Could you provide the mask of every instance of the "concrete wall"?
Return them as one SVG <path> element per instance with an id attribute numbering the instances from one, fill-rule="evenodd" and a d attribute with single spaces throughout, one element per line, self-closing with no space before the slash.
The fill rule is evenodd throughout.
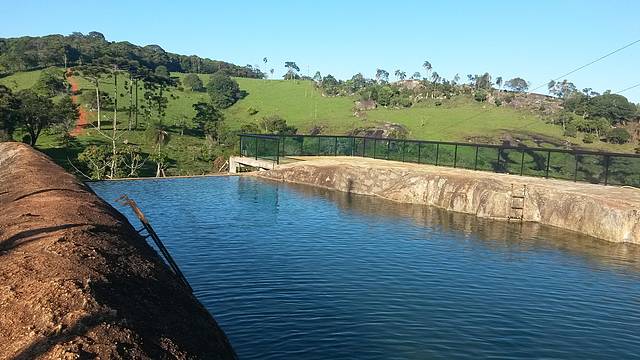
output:
<path id="1" fill-rule="evenodd" d="M 255 176 L 277 180 L 311 185 L 341 191 L 375 196 L 399 202 L 423 204 L 481 217 L 506 220 L 511 212 L 512 192 L 521 193 L 523 185 L 527 185 L 523 216 L 524 220 L 559 227 L 614 242 L 640 243 L 640 191 L 636 189 L 596 185 L 466 170 L 352 157 L 333 157 L 277 166 L 274 170 L 259 173 Z"/>
<path id="2" fill-rule="evenodd" d="M 276 164 L 274 161 L 270 160 L 261 159 L 257 159 L 250 157 L 231 156 L 229 160 L 229 173 L 239 173 L 239 166 L 247 166 L 255 168 L 262 170 L 269 170 L 275 168 Z"/>

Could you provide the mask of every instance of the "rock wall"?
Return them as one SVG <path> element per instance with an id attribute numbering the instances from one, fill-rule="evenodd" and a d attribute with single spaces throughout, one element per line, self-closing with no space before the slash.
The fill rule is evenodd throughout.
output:
<path id="1" fill-rule="evenodd" d="M 66 359 L 89 358 L 114 359 L 236 359 L 235 354 L 225 335 L 205 308 L 176 279 L 153 250 L 122 215 L 95 195 L 91 190 L 39 152 L 19 143 L 0 143 L 0 359 Z"/>
<path id="2" fill-rule="evenodd" d="M 429 205 L 452 211 L 475 215 L 482 218 L 507 219 L 510 213 L 519 214 L 511 209 L 512 195 L 522 193 L 523 185 L 527 186 L 523 215 L 524 220 L 559 227 L 614 242 L 640 243 L 640 189 L 625 188 L 501 174 L 361 158 L 345 157 L 335 157 L 304 161 L 279 166 L 273 170 L 254 174 L 260 177 L 289 182 L 305 184 L 352 193 L 376 196 L 394 201 Z"/>

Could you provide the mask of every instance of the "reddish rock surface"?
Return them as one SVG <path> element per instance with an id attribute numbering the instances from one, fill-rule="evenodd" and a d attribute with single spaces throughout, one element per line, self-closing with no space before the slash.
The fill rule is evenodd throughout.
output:
<path id="1" fill-rule="evenodd" d="M 99 198 L 88 188 L 42 154 L 23 144 L 15 143 L 0 143 L 0 359 L 83 359 L 88 358 L 117 359 L 121 358 L 162 359 L 232 359 L 236 357 L 225 335 L 208 312 L 177 280 L 152 249 L 135 231 L 126 218 Z"/>

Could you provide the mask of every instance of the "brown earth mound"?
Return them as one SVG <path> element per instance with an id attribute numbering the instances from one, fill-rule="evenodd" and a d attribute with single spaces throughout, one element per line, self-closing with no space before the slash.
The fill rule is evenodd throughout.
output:
<path id="1" fill-rule="evenodd" d="M 168 359 L 204 358 L 209 359 L 232 359 L 236 357 L 225 335 L 208 312 L 177 280 L 163 264 L 155 252 L 135 231 L 124 216 L 100 199 L 88 188 L 42 154 L 25 145 L 16 143 L 0 143 L 0 359 L 33 359 L 137 358 Z"/>

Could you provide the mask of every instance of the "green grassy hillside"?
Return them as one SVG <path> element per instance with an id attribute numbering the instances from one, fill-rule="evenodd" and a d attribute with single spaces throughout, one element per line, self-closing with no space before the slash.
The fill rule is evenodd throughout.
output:
<path id="1" fill-rule="evenodd" d="M 356 128 L 370 127 L 386 123 L 397 123 L 406 127 L 409 132 L 408 138 L 417 139 L 460 141 L 496 142 L 507 133 L 529 145 L 536 145 L 531 139 L 537 139 L 550 144 L 560 144 L 566 140 L 559 126 L 548 124 L 537 114 L 477 102 L 467 97 L 460 96 L 437 104 L 433 101 L 426 101 L 406 109 L 389 109 L 381 108 L 369 111 L 361 119 L 353 115 L 355 97 L 326 97 L 309 81 L 268 80 L 237 78 L 240 88 L 249 94 L 224 112 L 226 125 L 232 129 L 237 129 L 244 124 L 258 121 L 265 116 L 279 115 L 298 128 L 300 133 L 308 133 L 313 126 L 322 126 L 324 134 L 344 134 Z M 198 158 L 206 143 L 197 133 L 188 131 L 182 136 L 177 126 L 172 129 L 172 139 L 167 147 L 172 164 L 169 174 L 198 174 L 210 171 L 211 164 Z M 168 91 L 168 105 L 164 122 L 173 127 L 185 119 L 188 125 L 194 113 L 192 106 L 195 102 L 208 100 L 207 93 L 176 89 Z M 38 141 L 38 147 L 53 156 L 64 165 L 87 145 L 107 142 L 91 128 L 78 138 L 78 143 L 75 148 L 65 150 L 53 135 L 45 134 Z M 29 88 L 36 82 L 40 71 L 17 73 L 0 79 L 0 83 L 16 90 Z M 613 145 L 600 142 L 583 145 L 578 137 L 569 139 L 582 147 L 605 149 L 611 151 L 632 151 L 633 144 Z M 144 124 L 150 120 L 140 116 L 141 130 L 129 132 L 123 139 L 142 145 L 145 151 L 151 152 L 150 145 L 145 145 Z M 123 73 L 118 80 L 118 97 L 119 107 L 128 106 L 128 94 L 124 87 L 126 77 Z M 113 79 L 104 77 L 101 82 L 101 90 L 114 95 Z M 81 92 L 93 93 L 93 86 L 85 79 L 76 76 Z M 126 111 L 118 111 L 119 124 L 125 124 L 129 118 Z M 103 111 L 104 116 L 112 119 L 112 111 Z M 90 111 L 89 119 L 95 123 L 96 114 Z M 202 82 L 207 83 L 210 75 L 201 75 Z M 249 109 L 258 110 L 257 114 L 251 115 Z M 105 128 L 110 129 L 109 121 L 104 121 Z M 181 79 L 185 74 L 173 73 Z M 143 95 L 142 89 L 139 94 L 141 100 Z"/>
<path id="2" fill-rule="evenodd" d="M 248 96 L 226 111 L 227 118 L 232 126 L 239 126 L 244 123 L 257 121 L 264 116 L 279 115 L 298 128 L 300 133 L 308 133 L 313 126 L 322 126 L 325 134 L 343 134 L 353 129 L 374 126 L 386 123 L 397 123 L 407 127 L 410 139 L 454 141 L 497 142 L 506 134 L 522 139 L 524 143 L 535 147 L 536 142 L 549 145 L 560 144 L 567 140 L 586 148 L 601 149 L 612 151 L 632 151 L 633 144 L 617 145 L 598 142 L 591 144 L 583 144 L 580 138 L 568 138 L 564 137 L 560 126 L 549 124 L 538 114 L 506 107 L 499 107 L 475 101 L 469 97 L 461 96 L 448 100 L 440 100 L 438 106 L 434 100 L 419 103 L 411 108 L 397 109 L 380 108 L 366 112 L 366 117 L 360 118 L 353 116 L 356 97 L 326 97 L 309 81 L 262 80 L 258 79 L 236 79 L 242 89 L 248 92 Z M 258 110 L 258 114 L 250 115 L 249 107 Z"/>
<path id="3" fill-rule="evenodd" d="M 353 117 L 354 97 L 324 97 L 310 81 L 286 81 L 282 80 L 268 81 L 252 79 L 237 79 L 241 87 L 250 94 L 227 111 L 228 118 L 240 123 L 252 121 L 263 116 L 278 114 L 305 133 L 314 125 L 326 126 L 325 132 L 331 134 L 342 133 L 355 128 L 373 126 L 387 122 L 403 124 L 409 131 L 409 138 L 420 139 L 462 141 L 469 137 L 496 138 L 505 133 L 531 134 L 560 139 L 561 133 L 559 127 L 545 123 L 535 115 L 506 108 L 500 108 L 479 103 L 467 98 L 460 98 L 444 101 L 439 107 L 432 102 L 425 102 L 413 107 L 404 109 L 391 109 L 379 108 L 368 112 L 365 119 Z M 258 114 L 251 116 L 248 111 L 250 107 L 260 110 Z"/>

